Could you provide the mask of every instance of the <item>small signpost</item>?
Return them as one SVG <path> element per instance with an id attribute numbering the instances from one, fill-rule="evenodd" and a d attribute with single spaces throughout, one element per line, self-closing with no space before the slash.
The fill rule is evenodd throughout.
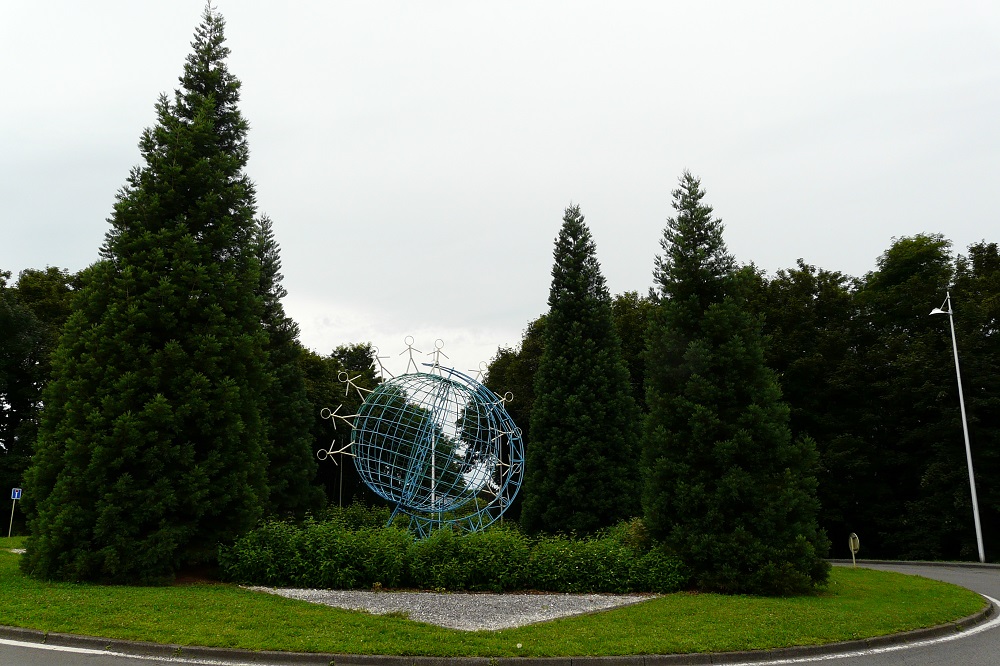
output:
<path id="1" fill-rule="evenodd" d="M 12 527 L 14 512 L 16 505 L 17 500 L 21 499 L 22 492 L 22 488 L 13 488 L 11 493 L 12 505 L 12 509 L 10 523 L 9 525 L 8 538 L 10 538 L 12 533 Z"/>
<path id="2" fill-rule="evenodd" d="M 856 566 L 856 559 L 855 557 L 860 548 L 859 538 L 856 534 L 852 532 L 849 537 L 849 549 L 851 550 L 852 558 L 852 563 L 855 568 Z"/>

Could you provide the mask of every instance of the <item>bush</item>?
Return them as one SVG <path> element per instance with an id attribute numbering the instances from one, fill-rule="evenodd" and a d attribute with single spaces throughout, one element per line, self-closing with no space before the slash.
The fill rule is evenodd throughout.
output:
<path id="1" fill-rule="evenodd" d="M 645 591 L 661 593 L 675 592 L 686 588 L 690 579 L 690 575 L 680 559 L 676 556 L 668 553 L 661 546 L 657 546 L 637 557 L 634 561 L 631 578 L 633 589 L 637 591 Z"/>
<path id="2" fill-rule="evenodd" d="M 319 518 L 321 522 L 335 522 L 351 530 L 356 530 L 364 528 L 380 528 L 387 525 L 391 516 L 390 508 L 383 506 L 368 506 L 361 502 L 356 501 L 345 507 L 330 505 L 321 513 Z"/>
<path id="3" fill-rule="evenodd" d="M 413 538 L 404 530 L 393 527 L 365 528 L 352 530 L 337 522 L 318 522 L 308 519 L 300 525 L 269 521 L 236 541 L 232 546 L 220 548 L 220 572 L 224 580 L 248 584 L 339 589 L 366 588 L 377 584 L 388 587 L 404 585 L 407 571 L 407 553 Z"/>
<path id="4" fill-rule="evenodd" d="M 540 590 L 574 593 L 589 592 L 611 592 L 616 593 L 639 592 L 670 593 L 686 588 L 689 578 L 685 568 L 679 559 L 658 547 L 647 549 L 634 546 L 636 542 L 622 537 L 635 535 L 629 530 L 620 532 L 616 529 L 601 536 L 580 540 L 576 540 L 563 536 L 540 538 L 531 550 L 528 587 Z"/>
<path id="5" fill-rule="evenodd" d="M 520 532 L 507 527 L 497 526 L 485 531 L 460 535 L 449 529 L 441 529 L 432 533 L 428 538 L 414 542 L 410 550 L 410 564 L 411 580 L 416 587 L 427 589 L 438 589 L 500 592 L 523 589 L 526 578 L 525 567 L 530 551 L 527 539 Z"/>
<path id="6" fill-rule="evenodd" d="M 468 572 L 466 590 L 499 592 L 525 589 L 527 578 L 527 564 L 530 556 L 530 545 L 527 538 L 517 529 L 504 526 L 496 526 L 485 531 L 469 533 L 461 537 L 461 554 Z"/>
<path id="7" fill-rule="evenodd" d="M 247 584 L 337 589 L 396 588 L 400 587 L 497 592 L 527 590 L 554 592 L 674 592 L 687 586 L 688 575 L 678 558 L 648 542 L 640 522 L 625 523 L 597 536 L 579 540 L 564 536 L 550 536 L 530 540 L 514 527 L 496 526 L 482 532 L 461 534 L 449 529 L 440 529 L 420 541 L 401 528 L 374 526 L 370 511 L 354 509 L 330 514 L 321 523 L 310 518 L 297 525 L 276 521 L 264 523 L 228 547 L 220 548 L 220 571 L 225 580 Z"/>

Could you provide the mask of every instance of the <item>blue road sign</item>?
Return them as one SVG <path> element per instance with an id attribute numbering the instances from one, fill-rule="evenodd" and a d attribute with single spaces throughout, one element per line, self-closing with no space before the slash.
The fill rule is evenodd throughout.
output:
<path id="1" fill-rule="evenodd" d="M 22 492 L 22 488 L 14 488 L 12 489 L 11 498 L 13 500 L 17 500 L 21 499 Z"/>

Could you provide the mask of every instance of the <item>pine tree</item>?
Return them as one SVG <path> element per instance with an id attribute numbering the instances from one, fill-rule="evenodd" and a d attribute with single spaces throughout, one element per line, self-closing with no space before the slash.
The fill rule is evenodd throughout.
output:
<path id="1" fill-rule="evenodd" d="M 269 379 L 265 361 L 260 265 L 256 252 L 255 193 L 244 171 L 248 155 L 247 126 L 238 109 L 240 82 L 227 70 L 223 18 L 207 6 L 172 101 L 162 94 L 156 106 L 157 125 L 144 131 L 139 145 L 145 165 L 133 169 L 115 204 L 100 261 L 82 275 L 82 287 L 53 360 L 53 378 L 47 390 L 38 447 L 27 475 L 25 494 L 31 532 L 22 564 L 29 573 L 46 578 L 127 582 L 169 580 L 180 567 L 214 561 L 219 541 L 230 540 L 254 524 L 267 494 L 264 450 L 267 432 L 260 413 Z"/>
<path id="2" fill-rule="evenodd" d="M 288 293 L 282 285 L 280 250 L 274 235 L 271 219 L 263 215 L 258 221 L 256 245 L 260 267 L 260 291 L 263 301 L 263 325 L 268 337 L 265 348 L 271 380 L 265 393 L 264 411 L 269 416 L 266 422 L 267 442 L 265 452 L 268 464 L 267 478 L 269 495 L 266 511 L 276 514 L 290 513 L 299 516 L 323 506 L 325 497 L 321 487 L 313 484 L 317 474 L 317 460 L 314 454 L 311 430 L 313 416 L 299 359 L 303 351 L 298 339 L 299 326 L 285 314 L 281 301 Z"/>
<path id="3" fill-rule="evenodd" d="M 555 246 L 549 309 L 544 330 L 544 349 L 535 378 L 535 397 L 531 413 L 531 439 L 526 446 L 526 474 L 521 524 L 529 532 L 576 532 L 584 535 L 638 514 L 637 452 L 638 418 L 627 371 L 613 323 L 610 297 L 597 260 L 595 245 L 578 206 L 567 208 Z"/>
<path id="4" fill-rule="evenodd" d="M 730 592 L 789 593 L 807 590 L 826 578 L 828 567 L 823 560 L 827 545 L 817 526 L 815 445 L 809 440 L 792 441 L 788 414 L 774 373 L 766 367 L 759 320 L 750 314 L 739 297 L 741 274 L 725 247 L 722 222 L 712 217 L 712 208 L 704 203 L 699 180 L 686 171 L 672 197 L 676 216 L 668 220 L 654 272 L 659 303 L 650 328 L 646 376 L 649 413 L 643 443 L 643 463 L 647 473 L 643 503 L 650 533 L 680 554 L 693 573 L 699 588 Z"/>

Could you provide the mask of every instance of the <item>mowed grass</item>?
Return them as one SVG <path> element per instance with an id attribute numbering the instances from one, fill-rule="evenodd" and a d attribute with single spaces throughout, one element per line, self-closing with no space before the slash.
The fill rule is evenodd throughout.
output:
<path id="1" fill-rule="evenodd" d="M 39 582 L 19 573 L 18 556 L 5 549 L 22 546 L 20 540 L 0 539 L 0 624 L 48 631 L 174 644 L 269 650 L 363 654 L 453 656 L 585 656 L 737 651 L 824 643 L 863 638 L 941 624 L 978 612 L 986 604 L 980 596 L 957 586 L 892 572 L 835 567 L 827 590 L 815 597 L 769 598 L 680 593 L 609 611 L 509 630 L 465 632 L 389 617 L 325 607 L 222 584 L 202 584 L 167 587 L 131 587 Z"/>

